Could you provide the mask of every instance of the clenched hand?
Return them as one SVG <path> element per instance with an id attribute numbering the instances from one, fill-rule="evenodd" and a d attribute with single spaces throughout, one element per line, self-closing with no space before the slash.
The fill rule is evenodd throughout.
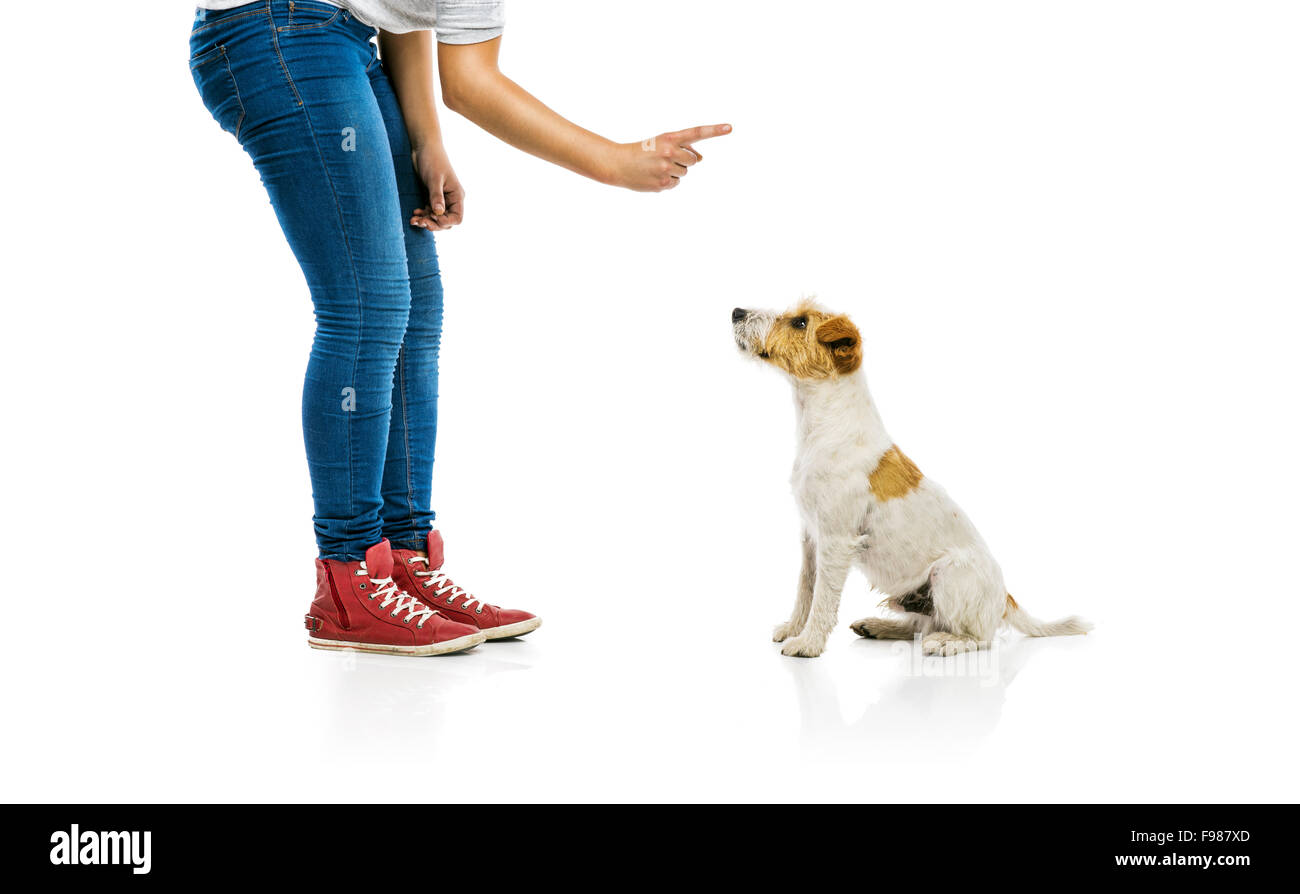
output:
<path id="1" fill-rule="evenodd" d="M 410 220 L 411 225 L 433 231 L 447 230 L 463 221 L 465 193 L 440 143 L 414 152 L 412 158 L 416 172 L 426 187 L 429 198 L 428 204 L 413 211 Z"/>

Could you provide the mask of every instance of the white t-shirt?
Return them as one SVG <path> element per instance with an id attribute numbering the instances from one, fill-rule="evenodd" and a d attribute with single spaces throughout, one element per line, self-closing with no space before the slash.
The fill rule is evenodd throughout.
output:
<path id="1" fill-rule="evenodd" d="M 403 33 L 418 30 L 433 30 L 439 42 L 451 44 L 470 44 L 490 40 L 502 35 L 504 23 L 504 0 L 338 0 L 316 0 L 329 5 L 348 9 L 362 22 L 393 33 Z M 197 7 L 212 10 L 224 10 L 250 4 L 250 0 L 198 0 Z"/>

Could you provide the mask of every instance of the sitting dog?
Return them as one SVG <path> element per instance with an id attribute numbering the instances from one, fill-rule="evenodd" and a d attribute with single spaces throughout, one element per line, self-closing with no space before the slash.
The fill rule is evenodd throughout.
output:
<path id="1" fill-rule="evenodd" d="M 872 401 L 862 367 L 860 332 L 847 317 L 827 312 L 816 304 L 804 303 L 786 313 L 735 308 L 732 314 L 735 339 L 741 351 L 784 371 L 793 383 L 797 420 L 797 454 L 791 479 L 803 524 L 802 567 L 794 608 L 788 621 L 776 627 L 773 637 L 786 656 L 819 656 L 836 621 L 842 588 L 851 565 L 858 565 L 899 618 L 861 618 L 851 628 L 867 638 L 908 639 L 920 634 L 924 655 L 952 655 L 988 646 L 1002 622 L 1031 637 L 1087 633 L 1091 626 L 1076 616 L 1046 624 L 1025 613 L 1006 590 L 1001 570 L 972 523 L 940 486 L 925 476 L 891 440 Z"/>

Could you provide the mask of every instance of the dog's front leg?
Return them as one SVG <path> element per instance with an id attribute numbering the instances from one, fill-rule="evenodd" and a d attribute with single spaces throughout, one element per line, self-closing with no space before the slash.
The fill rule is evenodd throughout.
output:
<path id="1" fill-rule="evenodd" d="M 854 554 L 855 542 L 852 538 L 822 539 L 816 546 L 816 576 L 809 616 L 801 632 L 784 643 L 781 653 L 787 656 L 817 657 L 824 650 L 826 641 L 836 622 L 841 594 Z"/>
<path id="2" fill-rule="evenodd" d="M 815 544 L 809 532 L 805 530 L 802 536 L 802 562 L 795 603 L 789 620 L 776 626 L 773 633 L 773 641 L 781 642 L 798 633 L 804 628 L 808 618 L 813 596 L 817 565 Z"/>

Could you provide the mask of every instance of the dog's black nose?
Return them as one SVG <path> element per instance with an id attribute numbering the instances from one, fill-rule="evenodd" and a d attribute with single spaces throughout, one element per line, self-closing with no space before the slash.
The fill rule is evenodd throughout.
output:
<path id="1" fill-rule="evenodd" d="M 745 309 L 737 307 L 732 310 L 732 319 L 733 323 L 740 322 L 748 313 Z"/>

